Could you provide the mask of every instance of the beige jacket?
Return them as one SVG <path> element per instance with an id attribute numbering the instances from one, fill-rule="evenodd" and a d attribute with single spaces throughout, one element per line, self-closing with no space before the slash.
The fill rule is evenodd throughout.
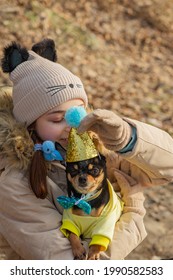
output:
<path id="1" fill-rule="evenodd" d="M 63 236 L 59 229 L 61 225 L 62 209 L 56 200 L 57 196 L 62 195 L 66 193 L 66 183 L 64 167 L 55 162 L 50 165 L 47 179 L 48 183 L 49 194 L 46 199 L 37 199 L 28 185 L 28 166 L 33 153 L 33 144 L 25 127 L 15 121 L 12 115 L 12 101 L 10 96 L 2 94 L 0 96 L 0 234 L 0 258 L 5 259 L 73 259 L 72 253 L 68 239 Z M 117 181 L 116 170 L 119 170 L 131 176 L 144 187 L 165 184 L 171 181 L 173 177 L 173 139 L 166 133 L 158 129 L 142 123 L 128 119 L 137 129 L 138 139 L 133 151 L 120 156 L 112 152 L 107 154 L 108 175 L 111 182 L 117 190 L 120 189 L 122 197 L 125 203 L 124 212 L 115 228 L 114 238 L 107 252 L 101 257 L 104 259 L 123 259 L 145 238 L 146 234 L 143 219 L 145 212 L 143 205 L 144 198 L 141 192 L 140 184 L 131 187 Z"/>

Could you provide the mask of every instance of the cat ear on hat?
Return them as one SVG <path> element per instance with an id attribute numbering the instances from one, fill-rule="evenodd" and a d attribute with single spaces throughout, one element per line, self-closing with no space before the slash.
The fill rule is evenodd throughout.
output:
<path id="1" fill-rule="evenodd" d="M 46 38 L 41 41 L 37 43 L 32 46 L 32 50 L 39 55 L 51 61 L 56 62 L 57 60 L 57 55 L 55 47 L 55 42 L 51 39 Z"/>
<path id="2" fill-rule="evenodd" d="M 15 42 L 12 42 L 11 44 L 4 48 L 4 55 L 1 61 L 2 69 L 4 73 L 11 73 L 19 64 L 23 63 L 23 62 L 28 60 L 29 54 L 26 48 L 22 48 L 20 45 Z"/>

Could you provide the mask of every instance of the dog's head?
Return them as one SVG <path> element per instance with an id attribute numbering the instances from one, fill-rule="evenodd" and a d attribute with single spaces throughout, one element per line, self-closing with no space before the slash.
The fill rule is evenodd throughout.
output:
<path id="1" fill-rule="evenodd" d="M 67 175 L 68 187 L 72 187 L 77 193 L 84 194 L 95 191 L 95 190 L 100 188 L 101 187 L 104 180 L 106 180 L 106 164 L 105 157 L 103 156 L 98 156 L 91 159 L 80 161 L 79 162 L 67 163 L 67 166 L 66 171 Z"/>

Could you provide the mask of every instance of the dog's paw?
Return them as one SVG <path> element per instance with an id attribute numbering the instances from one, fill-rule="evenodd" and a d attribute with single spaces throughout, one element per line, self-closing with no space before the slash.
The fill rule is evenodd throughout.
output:
<path id="1" fill-rule="evenodd" d="M 100 254 L 99 253 L 97 254 L 88 254 L 88 256 L 87 260 L 99 260 L 100 258 Z"/>
<path id="2" fill-rule="evenodd" d="M 71 232 L 70 232 L 69 236 L 69 240 L 71 244 L 73 254 L 74 258 L 74 260 L 86 260 L 86 255 L 87 257 L 86 251 L 83 245 L 82 245 L 80 240 L 78 236 Z"/>
<path id="3" fill-rule="evenodd" d="M 77 246 L 75 246 L 77 247 L 72 249 L 74 257 L 74 260 L 86 260 L 87 255 L 86 252 L 85 248 L 82 246 L 82 244 L 81 244 Z"/>
<path id="4" fill-rule="evenodd" d="M 88 258 L 86 259 L 91 260 L 99 260 L 100 258 L 100 245 L 91 245 L 89 249 L 88 256 Z"/>

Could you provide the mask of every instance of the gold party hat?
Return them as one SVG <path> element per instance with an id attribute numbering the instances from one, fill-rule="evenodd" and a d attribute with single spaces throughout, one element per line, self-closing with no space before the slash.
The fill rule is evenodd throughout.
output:
<path id="1" fill-rule="evenodd" d="M 86 160 L 98 156 L 98 152 L 87 131 L 81 134 L 78 134 L 76 128 L 71 128 L 71 130 L 69 134 L 67 151 L 66 154 L 66 162 L 76 162 Z"/>

